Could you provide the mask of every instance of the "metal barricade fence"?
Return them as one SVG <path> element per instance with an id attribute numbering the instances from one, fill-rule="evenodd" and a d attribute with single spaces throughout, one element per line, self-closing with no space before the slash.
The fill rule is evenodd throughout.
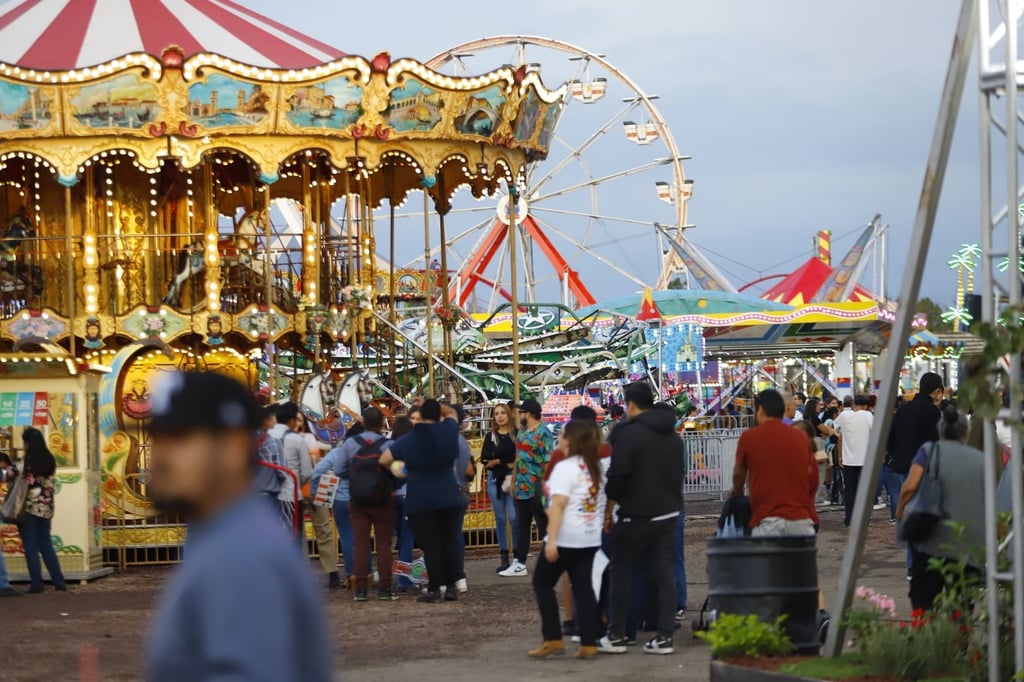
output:
<path id="1" fill-rule="evenodd" d="M 725 495 L 732 486 L 732 476 L 736 458 L 737 443 L 742 430 L 738 429 L 722 429 L 691 432 L 685 432 L 680 436 L 685 448 L 686 470 L 683 486 L 684 496 L 724 499 Z"/>

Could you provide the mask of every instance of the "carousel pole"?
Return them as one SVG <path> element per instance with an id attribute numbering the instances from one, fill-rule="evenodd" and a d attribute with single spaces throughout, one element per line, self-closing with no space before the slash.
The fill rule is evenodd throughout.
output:
<path id="1" fill-rule="evenodd" d="M 319 307 L 318 286 L 319 280 L 316 236 L 313 228 L 312 211 L 312 198 L 310 170 L 308 163 L 302 162 L 303 202 L 303 292 L 312 307 Z M 314 343 L 313 358 L 313 364 L 314 371 L 319 366 L 321 351 L 321 329 L 314 325 L 313 330 Z M 268 210 L 268 225 L 270 223 Z M 296 369 L 293 365 L 293 374 Z M 271 274 L 268 267 L 268 275 Z"/>
<path id="2" fill-rule="evenodd" d="M 75 289 L 73 285 L 74 275 L 74 265 L 72 231 L 73 227 L 72 193 L 70 187 L 65 187 L 64 195 L 65 207 L 65 251 L 66 283 L 65 287 L 67 299 L 66 303 L 68 317 L 73 321 L 76 317 L 76 302 Z M 76 338 L 73 332 L 69 337 L 69 354 L 73 359 L 76 354 Z"/>
<path id="3" fill-rule="evenodd" d="M 396 257 L 395 244 L 396 215 L 394 201 L 394 166 L 390 166 L 388 174 L 389 228 L 389 286 L 388 299 L 389 303 L 388 318 L 391 326 L 388 331 L 389 345 L 389 373 L 393 385 L 398 388 L 396 361 L 396 338 L 394 329 L 397 325 L 396 310 L 396 300 L 395 261 Z"/>
<path id="4" fill-rule="evenodd" d="M 433 299 L 433 274 L 430 264 L 430 221 L 429 196 L 428 189 L 424 186 L 423 191 L 424 241 L 424 261 L 427 305 L 425 315 L 426 342 L 428 379 L 430 389 L 428 397 L 433 397 L 435 384 L 432 330 L 431 326 Z"/>
<path id="5" fill-rule="evenodd" d="M 268 314 L 273 301 L 273 275 L 271 251 L 272 230 L 270 216 L 271 197 L 269 184 L 263 184 L 263 203 L 262 208 L 266 215 L 266 219 L 264 227 L 265 253 L 265 295 Z M 271 352 L 267 353 L 270 366 L 268 373 L 268 379 L 271 401 L 279 394 L 280 379 L 276 348 L 268 348 Z"/>
<path id="6" fill-rule="evenodd" d="M 442 276 L 441 304 L 446 313 L 450 312 L 450 299 L 448 285 L 447 248 L 446 239 L 445 212 L 438 209 L 440 248 L 440 261 Z M 442 324 L 444 347 L 443 351 L 445 362 L 453 364 L 452 331 L 450 325 Z M 443 202 L 446 198 L 444 178 L 443 172 L 439 179 L 439 196 Z M 449 396 L 450 400 L 455 400 L 454 396 Z"/>
<path id="7" fill-rule="evenodd" d="M 519 193 L 518 186 L 514 183 L 509 183 L 509 191 L 508 242 L 510 269 L 510 289 L 513 377 L 513 400 L 517 406 L 521 403 L 520 386 L 518 308 L 517 259 L 516 230 L 516 222 Z"/>

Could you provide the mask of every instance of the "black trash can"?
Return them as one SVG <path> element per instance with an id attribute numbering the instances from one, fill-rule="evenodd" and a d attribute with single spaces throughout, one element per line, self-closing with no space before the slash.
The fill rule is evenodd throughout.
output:
<path id="1" fill-rule="evenodd" d="M 787 616 L 784 626 L 799 654 L 815 655 L 820 649 L 818 629 L 818 586 L 816 562 L 816 538 L 812 536 L 770 537 L 709 538 L 708 544 L 709 608 L 713 618 L 720 614 L 755 615 L 764 622 L 774 622 L 782 613 Z"/>

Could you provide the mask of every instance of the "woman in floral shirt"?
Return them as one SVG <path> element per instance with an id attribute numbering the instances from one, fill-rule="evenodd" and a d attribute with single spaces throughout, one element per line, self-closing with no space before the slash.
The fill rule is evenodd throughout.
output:
<path id="1" fill-rule="evenodd" d="M 526 399 L 517 409 L 522 419 L 522 429 L 518 431 L 516 438 L 517 455 L 514 469 L 515 475 L 513 486 L 517 520 L 515 550 L 515 558 L 509 567 L 498 574 L 505 577 L 521 577 L 529 574 L 525 563 L 530 544 L 532 522 L 536 523 L 541 539 L 547 532 L 547 517 L 542 504 L 543 492 L 538 487 L 554 447 L 553 436 L 542 420 L 542 407 L 535 399 Z"/>
<path id="2" fill-rule="evenodd" d="M 28 487 L 24 509 L 24 516 L 18 527 L 31 580 L 30 594 L 44 592 L 44 586 L 40 562 L 40 556 L 46 565 L 52 584 L 57 591 L 67 591 L 65 580 L 51 538 L 51 527 L 54 510 L 54 479 L 56 463 L 41 432 L 34 428 L 27 428 L 22 435 L 25 449 L 24 474 Z"/>

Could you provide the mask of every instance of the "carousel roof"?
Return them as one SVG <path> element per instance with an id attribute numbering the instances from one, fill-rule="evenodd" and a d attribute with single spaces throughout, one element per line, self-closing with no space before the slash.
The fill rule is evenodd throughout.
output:
<path id="1" fill-rule="evenodd" d="M 814 256 L 762 295 L 763 300 L 798 306 L 811 302 L 823 287 L 833 273 L 833 268 Z M 871 294 L 858 285 L 854 289 L 848 301 L 831 301 L 834 302 L 852 302 L 873 301 Z"/>
<path id="2" fill-rule="evenodd" d="M 262 67 L 299 68 L 317 65 L 345 56 L 343 52 L 253 11 L 232 0 L 9 0 L 0 4 L 0 62 L 42 70 L 67 70 L 93 66 L 130 53 L 145 52 L 158 56 L 171 44 L 179 45 L 187 56 L 202 52 L 212 52 L 245 64 Z"/>

